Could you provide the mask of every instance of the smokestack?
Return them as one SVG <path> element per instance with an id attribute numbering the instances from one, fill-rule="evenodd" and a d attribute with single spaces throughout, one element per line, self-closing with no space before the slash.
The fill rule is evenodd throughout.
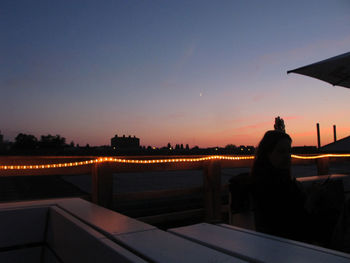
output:
<path id="1" fill-rule="evenodd" d="M 318 148 L 322 147 L 321 146 L 320 139 L 320 127 L 318 122 L 317 124 L 317 134 Z"/>
<path id="2" fill-rule="evenodd" d="M 334 141 L 335 143 L 337 141 L 336 130 L 336 125 L 333 125 Z"/>

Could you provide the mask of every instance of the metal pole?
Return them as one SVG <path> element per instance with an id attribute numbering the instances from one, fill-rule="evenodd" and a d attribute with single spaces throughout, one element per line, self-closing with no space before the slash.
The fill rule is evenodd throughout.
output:
<path id="1" fill-rule="evenodd" d="M 318 122 L 317 124 L 317 134 L 318 148 L 322 147 L 321 146 L 320 137 L 320 127 Z"/>

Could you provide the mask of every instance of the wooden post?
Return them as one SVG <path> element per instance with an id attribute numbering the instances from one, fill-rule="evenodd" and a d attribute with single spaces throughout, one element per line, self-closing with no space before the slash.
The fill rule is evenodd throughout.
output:
<path id="1" fill-rule="evenodd" d="M 101 206 L 108 208 L 112 208 L 113 200 L 113 176 L 111 168 L 109 163 L 103 162 L 105 163 L 95 163 L 92 168 L 92 202 Z"/>
<path id="2" fill-rule="evenodd" d="M 329 174 L 329 157 L 325 157 L 327 158 L 322 158 L 316 159 L 317 169 L 317 174 L 320 175 L 324 175 Z"/>
<path id="3" fill-rule="evenodd" d="M 204 205 L 206 217 L 206 222 L 217 222 L 221 220 L 221 166 L 220 161 L 216 160 L 212 160 L 205 163 L 203 174 L 203 184 L 204 200 L 205 204 Z"/>

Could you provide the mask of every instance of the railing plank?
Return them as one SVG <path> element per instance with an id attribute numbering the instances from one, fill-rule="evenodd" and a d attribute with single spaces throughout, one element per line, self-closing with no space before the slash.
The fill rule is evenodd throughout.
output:
<path id="1" fill-rule="evenodd" d="M 165 198 L 195 194 L 199 194 L 203 193 L 203 187 L 191 187 L 193 188 L 177 189 L 162 190 L 152 191 L 136 192 L 122 193 L 114 194 L 113 197 L 114 200 L 119 202 L 126 201 L 135 201 L 148 199 Z"/>
<path id="2" fill-rule="evenodd" d="M 137 163 L 103 162 L 71 167 L 37 169 L 15 170 L 0 170 L 0 176 L 22 176 L 41 175 L 45 176 L 56 175 L 69 175 L 92 174 L 93 190 L 92 199 L 97 203 L 104 206 L 111 207 L 113 200 L 118 202 L 129 201 L 136 201 L 146 199 L 152 199 L 172 197 L 194 194 L 203 194 L 205 201 L 205 208 L 207 220 L 210 221 L 220 220 L 222 208 L 221 201 L 221 193 L 228 190 L 228 184 L 221 185 L 221 178 L 220 173 L 222 168 L 251 167 L 253 160 L 217 160 L 192 162 L 190 161 L 176 162 L 149 163 L 145 164 Z M 164 171 L 195 170 L 203 169 L 203 187 L 197 187 L 186 189 L 174 189 L 133 193 L 129 193 L 113 194 L 113 173 Z M 52 164 L 95 160 L 100 157 L 94 156 L 4 156 L 0 158 L 0 165 L 31 165 Z M 330 157 L 322 159 L 292 159 L 292 165 L 318 165 L 318 174 L 326 173 L 331 162 L 350 161 L 350 157 L 338 158 Z M 118 156 L 117 159 L 140 160 L 157 160 L 162 159 L 197 158 L 206 157 L 202 156 Z"/>
<path id="3" fill-rule="evenodd" d="M 70 168 L 65 167 L 59 168 L 41 169 L 19 170 L 0 170 L 0 177 L 5 176 L 41 176 L 62 175 L 78 175 L 91 174 L 91 169 L 92 165 L 83 165 L 85 166 L 68 167 Z"/>

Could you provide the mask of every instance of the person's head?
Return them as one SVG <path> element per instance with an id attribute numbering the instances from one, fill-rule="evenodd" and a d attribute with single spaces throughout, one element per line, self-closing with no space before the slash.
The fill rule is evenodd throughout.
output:
<path id="1" fill-rule="evenodd" d="M 255 166 L 262 166 L 266 167 L 271 166 L 277 169 L 290 169 L 290 163 L 291 145 L 292 141 L 291 137 L 287 134 L 283 132 L 275 130 L 271 130 L 266 132 L 263 138 L 260 142 L 257 150 L 254 164 L 254 168 L 258 168 Z"/>

